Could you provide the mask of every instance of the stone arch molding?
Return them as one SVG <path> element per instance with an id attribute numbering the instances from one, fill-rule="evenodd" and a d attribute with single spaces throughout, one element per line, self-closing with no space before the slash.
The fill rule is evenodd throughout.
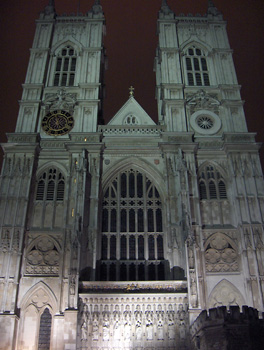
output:
<path id="1" fill-rule="evenodd" d="M 137 158 L 131 157 L 131 158 L 124 160 L 114 164 L 111 168 L 107 170 L 103 177 L 103 183 L 102 187 L 103 191 L 104 191 L 110 182 L 119 172 L 127 170 L 130 167 L 134 169 L 144 173 L 150 178 L 153 183 L 157 188 L 162 198 L 163 201 L 165 197 L 164 194 L 166 190 L 165 189 L 164 180 L 161 175 L 159 171 L 158 171 L 149 163 L 143 160 L 141 160 Z"/>
<path id="2" fill-rule="evenodd" d="M 225 169 L 218 163 L 212 160 L 208 161 L 209 160 L 206 160 L 199 164 L 198 171 L 198 175 L 200 175 L 203 170 L 208 166 L 213 166 L 215 169 L 217 171 L 222 175 L 226 182 L 227 180 L 228 182 L 228 175 L 226 169 Z"/>
<path id="3" fill-rule="evenodd" d="M 201 49 L 206 53 L 206 57 L 207 56 L 212 52 L 212 47 L 208 45 L 208 44 L 199 40 L 193 40 L 193 38 L 192 38 L 190 39 L 189 39 L 183 43 L 182 44 L 180 49 L 184 52 L 192 45 L 196 46 Z"/>
<path id="4" fill-rule="evenodd" d="M 42 282 L 40 282 L 31 288 L 30 288 L 22 300 L 19 306 L 21 309 L 21 321 L 19 324 L 18 349 L 35 349 L 38 342 L 39 331 L 41 316 L 47 308 L 51 317 L 56 313 L 57 309 L 57 302 L 56 298 L 54 294 L 48 286 Z"/>
<path id="5" fill-rule="evenodd" d="M 57 300 L 55 295 L 48 285 L 47 285 L 41 281 L 34 286 L 29 289 L 18 305 L 22 312 L 26 312 L 26 311 L 30 306 L 30 308 L 34 307 L 40 314 L 44 311 L 45 308 L 49 308 L 50 312 L 54 314 L 57 308 Z"/>
<path id="6" fill-rule="evenodd" d="M 221 306 L 225 306 L 229 307 L 233 305 L 237 305 L 241 307 L 245 304 L 245 300 L 241 293 L 240 292 L 232 283 L 225 279 L 224 279 L 217 284 L 212 291 L 209 296 L 209 299 L 208 308 L 213 308 Z"/>
<path id="7" fill-rule="evenodd" d="M 51 54 L 51 55 L 56 56 L 64 47 L 68 46 L 72 46 L 73 48 L 76 52 L 78 56 L 80 55 L 82 48 L 83 50 L 83 45 L 78 41 L 72 38 L 69 40 L 65 41 L 65 39 L 63 39 L 57 43 L 55 47 L 52 49 Z"/>
<path id="8" fill-rule="evenodd" d="M 68 173 L 68 172 L 64 164 L 58 162 L 52 161 L 46 163 L 41 166 L 40 167 L 37 171 L 36 175 L 36 179 L 37 179 L 42 175 L 44 171 L 48 171 L 50 168 L 54 168 L 59 170 L 65 178 L 67 177 Z"/>

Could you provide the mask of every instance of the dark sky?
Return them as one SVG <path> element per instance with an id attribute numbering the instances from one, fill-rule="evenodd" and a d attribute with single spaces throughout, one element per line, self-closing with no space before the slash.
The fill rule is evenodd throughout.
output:
<path id="1" fill-rule="evenodd" d="M 157 43 L 156 28 L 157 14 L 161 4 L 161 0 L 101 0 L 106 19 L 106 31 L 105 44 L 108 60 L 108 69 L 105 74 L 106 94 L 104 113 L 105 121 L 109 120 L 128 99 L 128 89 L 131 84 L 135 87 L 135 98 L 152 118 L 157 122 L 157 112 L 155 96 L 155 75 L 153 71 L 154 56 Z M 245 110 L 249 131 L 258 132 L 257 141 L 262 142 L 264 138 L 264 49 L 264 0 L 214 0 L 215 5 L 222 12 L 227 23 L 228 33 L 231 47 L 234 51 L 234 59 L 239 82 L 242 86 L 241 92 L 242 98 L 245 102 Z M 21 97 L 22 90 L 21 85 L 24 81 L 29 57 L 29 49 L 32 45 L 35 28 L 35 21 L 49 0 L 1 0 L 0 7 L 0 33 L 2 52 L 0 58 L 1 70 L 0 89 L 0 115 L 1 119 L 0 142 L 6 142 L 5 132 L 14 132 L 18 109 L 18 101 Z M 207 7 L 207 0 L 168 0 L 168 4 L 176 14 L 185 13 L 206 13 Z M 57 14 L 77 12 L 79 0 L 55 0 Z M 80 12 L 86 13 L 91 7 L 94 0 L 80 0 Z M 261 158 L 264 167 L 264 151 L 261 151 Z"/>

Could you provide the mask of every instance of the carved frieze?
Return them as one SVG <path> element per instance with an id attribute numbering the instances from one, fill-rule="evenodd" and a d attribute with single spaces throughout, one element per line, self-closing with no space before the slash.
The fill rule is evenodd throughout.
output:
<path id="1" fill-rule="evenodd" d="M 61 88 L 61 89 L 56 92 L 58 93 L 47 94 L 43 102 L 43 106 L 45 107 L 45 113 L 47 113 L 54 110 L 64 110 L 68 111 L 72 113 L 74 108 L 77 103 L 77 94 L 74 94 L 66 93 L 65 89 Z"/>
<path id="2" fill-rule="evenodd" d="M 80 294 L 81 310 L 79 314 L 80 342 L 83 347 L 88 345 L 95 348 L 103 346 L 109 348 L 122 347 L 126 347 L 132 344 L 143 346 L 145 349 L 149 344 L 154 349 L 160 349 L 162 345 L 172 346 L 176 342 L 180 344 L 182 341 L 186 341 L 186 336 L 188 333 L 188 315 L 186 303 L 175 303 L 176 300 L 162 296 L 157 297 L 148 295 L 140 296 L 136 298 L 126 298 L 122 295 L 117 297 L 98 297 L 95 295 L 89 297 Z"/>
<path id="3" fill-rule="evenodd" d="M 194 94 L 187 97 L 187 106 L 191 107 L 189 108 L 202 109 L 211 109 L 211 110 L 219 107 L 220 103 L 220 102 L 216 97 L 215 95 L 210 95 L 203 90 L 199 90 L 198 92 Z"/>

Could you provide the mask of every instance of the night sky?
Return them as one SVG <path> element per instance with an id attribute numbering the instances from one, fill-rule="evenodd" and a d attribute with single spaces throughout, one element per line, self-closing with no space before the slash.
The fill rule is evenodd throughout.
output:
<path id="1" fill-rule="evenodd" d="M 101 0 L 106 19 L 106 31 L 105 44 L 108 61 L 108 69 L 105 74 L 106 96 L 104 107 L 104 116 L 106 123 L 118 111 L 128 98 L 128 89 L 131 84 L 135 87 L 135 98 L 152 118 L 157 122 L 157 104 L 155 98 L 155 74 L 153 70 L 155 51 L 157 45 L 156 26 L 157 16 L 162 0 Z M 214 0 L 216 7 L 222 12 L 227 23 L 228 33 L 231 47 L 234 51 L 234 59 L 239 83 L 243 86 L 241 90 L 242 98 L 245 102 L 245 110 L 249 132 L 258 132 L 257 141 L 264 142 L 264 90 L 263 86 L 264 78 L 264 0 Z M 0 9 L 0 32 L 2 53 L 0 57 L 1 71 L 0 88 L 0 116 L 1 120 L 0 141 L 6 142 L 5 132 L 14 132 L 18 111 L 18 101 L 21 97 L 22 91 L 21 85 L 25 79 L 29 55 L 29 50 L 32 45 L 35 28 L 35 20 L 47 4 L 49 0 L 1 0 Z M 168 0 L 168 4 L 176 14 L 184 13 L 203 14 L 207 12 L 207 0 Z M 77 13 L 79 0 L 55 0 L 57 14 L 70 13 Z M 93 0 L 80 0 L 80 12 L 85 13 L 92 7 Z M 264 168 L 264 151 L 261 150 L 261 160 Z"/>

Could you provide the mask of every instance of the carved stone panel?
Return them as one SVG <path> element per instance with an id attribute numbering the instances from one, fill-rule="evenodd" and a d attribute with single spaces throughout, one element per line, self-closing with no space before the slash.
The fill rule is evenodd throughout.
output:
<path id="1" fill-rule="evenodd" d="M 207 272 L 235 272 L 239 271 L 238 259 L 238 255 L 236 251 L 231 243 L 231 240 L 221 233 L 217 233 L 210 238 L 206 246 L 205 253 L 205 263 Z"/>
<path id="2" fill-rule="evenodd" d="M 26 274 L 41 275 L 59 275 L 59 267 L 60 253 L 58 249 L 53 240 L 45 236 L 43 236 L 35 241 L 26 255 Z"/>

